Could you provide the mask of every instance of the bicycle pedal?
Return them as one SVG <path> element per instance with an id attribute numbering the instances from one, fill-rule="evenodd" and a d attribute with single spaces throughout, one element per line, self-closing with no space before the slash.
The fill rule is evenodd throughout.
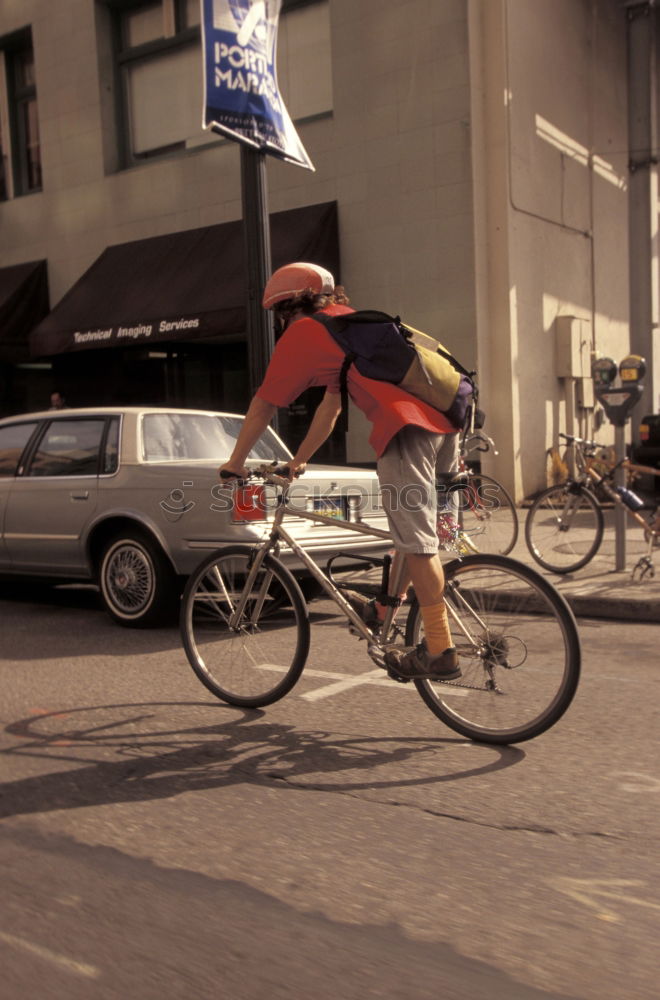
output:
<path id="1" fill-rule="evenodd" d="M 412 678 L 406 678 L 397 673 L 395 670 L 385 663 L 384 667 L 389 677 L 393 680 L 399 683 L 405 684 L 410 682 Z"/>

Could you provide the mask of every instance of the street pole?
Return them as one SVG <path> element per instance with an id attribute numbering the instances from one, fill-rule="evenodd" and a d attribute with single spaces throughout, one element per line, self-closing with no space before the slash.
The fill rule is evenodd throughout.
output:
<path id="1" fill-rule="evenodd" d="M 261 384 L 274 347 L 274 336 L 271 314 L 262 308 L 261 301 L 264 286 L 271 272 L 271 257 L 269 219 L 267 203 L 267 184 L 265 154 L 241 144 L 241 167 L 243 222 L 246 260 L 247 284 L 247 326 L 248 366 L 251 397 Z"/>
<path id="2" fill-rule="evenodd" d="M 627 515 L 626 508 L 623 504 L 614 504 L 615 528 L 615 569 L 620 572 L 626 568 L 626 530 L 627 526 L 626 519 Z M 615 426 L 615 462 L 621 463 L 625 458 L 625 424 Z M 615 486 L 626 486 L 626 475 L 624 467 L 620 464 L 615 472 Z"/>

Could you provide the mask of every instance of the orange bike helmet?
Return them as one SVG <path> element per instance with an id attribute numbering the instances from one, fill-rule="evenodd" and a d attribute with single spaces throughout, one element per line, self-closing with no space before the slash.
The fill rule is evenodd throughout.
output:
<path id="1" fill-rule="evenodd" d="M 310 289 L 314 294 L 330 294 L 334 290 L 335 284 L 333 275 L 321 266 L 312 263 L 296 262 L 284 266 L 276 270 L 269 279 L 265 287 L 262 302 L 263 308 L 272 309 L 276 304 L 293 298 Z"/>

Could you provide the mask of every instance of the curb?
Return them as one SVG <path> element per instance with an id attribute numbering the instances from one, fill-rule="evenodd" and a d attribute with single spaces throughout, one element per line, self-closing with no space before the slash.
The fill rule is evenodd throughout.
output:
<path id="1" fill-rule="evenodd" d="M 645 581 L 632 581 L 630 569 L 618 571 L 603 568 L 600 573 L 567 579 L 554 574 L 543 574 L 569 604 L 576 616 L 610 619 L 616 621 L 660 622 L 660 588 L 658 579 L 649 578 Z"/>
<path id="2" fill-rule="evenodd" d="M 568 593 L 560 588 L 556 588 L 568 603 L 577 618 L 592 618 L 625 621 L 660 623 L 660 600 L 598 595 L 583 595 Z"/>

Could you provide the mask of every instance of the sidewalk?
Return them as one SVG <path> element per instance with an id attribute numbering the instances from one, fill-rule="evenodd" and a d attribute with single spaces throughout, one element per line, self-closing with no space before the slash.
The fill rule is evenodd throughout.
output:
<path id="1" fill-rule="evenodd" d="M 595 558 L 578 572 L 566 575 L 549 573 L 541 568 L 531 557 L 524 539 L 524 521 L 526 510 L 519 510 L 520 527 L 518 540 L 510 556 L 530 566 L 551 582 L 568 602 L 577 617 L 640 622 L 660 622 L 660 547 L 655 550 L 655 577 L 647 576 L 642 582 L 632 579 L 632 571 L 639 558 L 646 553 L 647 547 L 638 528 L 629 530 L 626 537 L 626 570 L 615 572 L 615 528 L 606 522 L 605 533 L 601 547 Z M 372 569 L 361 574 L 362 581 L 372 585 L 375 593 L 381 571 Z"/>
<path id="2" fill-rule="evenodd" d="M 613 527 L 607 526 L 601 547 L 596 557 L 582 569 L 573 574 L 564 575 L 548 573 L 535 563 L 528 551 L 524 539 L 524 524 L 525 510 L 519 510 L 520 523 L 520 538 L 510 555 L 533 567 L 549 580 L 566 599 L 577 616 L 646 622 L 660 622 L 660 548 L 655 549 L 655 577 L 648 576 L 641 582 L 632 580 L 632 571 L 640 556 L 646 553 L 646 545 L 641 537 L 641 531 L 634 528 L 629 530 L 626 537 L 626 570 L 615 572 L 615 536 Z"/>

